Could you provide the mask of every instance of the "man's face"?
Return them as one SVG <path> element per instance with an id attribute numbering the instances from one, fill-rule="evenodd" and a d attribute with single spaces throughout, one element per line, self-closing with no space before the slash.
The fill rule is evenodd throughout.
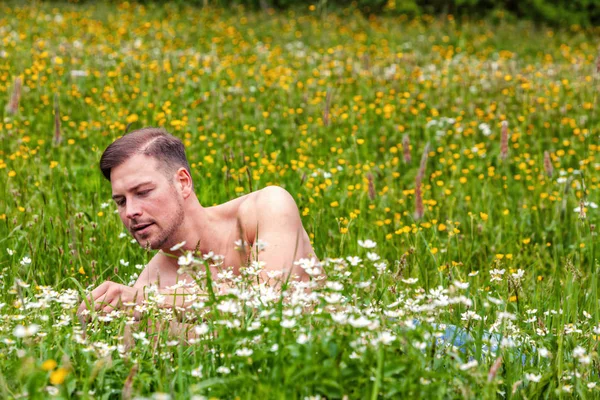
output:
<path id="1" fill-rule="evenodd" d="M 159 168 L 159 162 L 154 158 L 140 154 L 133 156 L 117 167 L 111 170 L 112 197 L 117 205 L 121 220 L 141 246 L 156 249 L 168 249 L 178 242 L 177 231 L 184 219 L 183 198 L 174 185 L 173 176 L 170 180 Z"/>

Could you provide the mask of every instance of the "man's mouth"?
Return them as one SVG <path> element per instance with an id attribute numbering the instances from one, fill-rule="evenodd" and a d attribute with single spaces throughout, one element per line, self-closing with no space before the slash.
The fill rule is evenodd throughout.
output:
<path id="1" fill-rule="evenodd" d="M 153 223 L 140 223 L 140 224 L 133 225 L 131 229 L 133 233 L 142 233 L 146 232 L 149 227 L 153 225 Z"/>

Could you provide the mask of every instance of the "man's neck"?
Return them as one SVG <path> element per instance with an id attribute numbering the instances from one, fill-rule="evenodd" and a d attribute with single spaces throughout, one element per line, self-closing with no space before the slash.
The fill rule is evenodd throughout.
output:
<path id="1" fill-rule="evenodd" d="M 190 204 L 185 206 L 185 218 L 177 233 L 178 242 L 186 242 L 183 246 L 173 251 L 170 249 L 177 243 L 173 243 L 168 247 L 160 249 L 165 253 L 177 256 L 186 251 L 198 251 L 202 253 L 208 252 L 214 244 L 214 238 L 217 237 L 214 225 L 214 215 L 213 208 L 204 208 L 197 199 L 190 199 Z"/>

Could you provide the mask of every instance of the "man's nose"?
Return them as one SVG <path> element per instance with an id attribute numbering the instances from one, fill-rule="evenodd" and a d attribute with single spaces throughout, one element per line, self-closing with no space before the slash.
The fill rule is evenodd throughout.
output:
<path id="1" fill-rule="evenodd" d="M 140 205 L 133 201 L 129 201 L 127 204 L 126 209 L 126 217 L 129 219 L 133 219 L 138 218 L 142 215 L 142 211 Z"/>

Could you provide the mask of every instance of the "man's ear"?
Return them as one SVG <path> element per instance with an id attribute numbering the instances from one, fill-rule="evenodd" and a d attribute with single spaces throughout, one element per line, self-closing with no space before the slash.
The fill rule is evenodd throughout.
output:
<path id="1" fill-rule="evenodd" d="M 182 167 L 177 170 L 175 177 L 176 186 L 181 192 L 185 200 L 193 193 L 193 183 L 190 173 L 184 168 Z"/>

